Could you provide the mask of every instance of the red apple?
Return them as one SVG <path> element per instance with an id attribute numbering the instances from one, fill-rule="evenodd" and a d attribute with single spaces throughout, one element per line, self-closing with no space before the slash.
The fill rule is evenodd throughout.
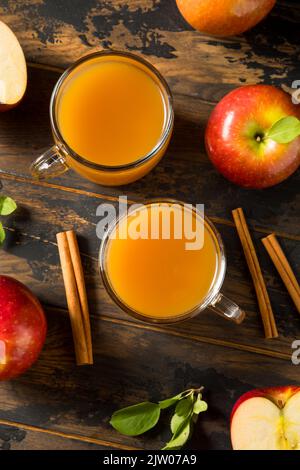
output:
<path id="1" fill-rule="evenodd" d="M 248 30 L 258 23 L 268 14 L 275 4 L 277 0 L 176 0 L 178 8 L 185 19 L 189 23 L 196 29 L 205 33 L 218 36 L 230 36 L 239 34 Z"/>
<path id="2" fill-rule="evenodd" d="M 21 100 L 25 92 L 27 84 L 27 71 L 25 59 L 22 49 L 15 35 L 7 25 L 0 21 L 0 111 L 5 111 L 16 106 Z"/>
<path id="3" fill-rule="evenodd" d="M 248 188 L 264 188 L 272 186 L 284 180 L 298 169 L 300 162 L 300 136 L 289 143 L 285 144 L 278 143 L 271 139 L 266 137 L 266 132 L 276 122 L 285 117 L 290 116 L 300 117 L 300 108 L 293 104 L 289 95 L 281 90 L 269 85 L 250 85 L 238 88 L 226 95 L 215 107 L 209 119 L 205 134 L 206 148 L 211 161 L 220 172 L 229 180 L 241 186 Z"/>
<path id="4" fill-rule="evenodd" d="M 274 387 L 263 389 L 256 389 L 242 395 L 235 405 L 232 412 L 231 419 L 231 436 L 232 446 L 234 450 L 300 450 L 300 387 L 292 386 Z"/>
<path id="5" fill-rule="evenodd" d="M 22 373 L 32 365 L 37 359 L 45 341 L 47 326 L 45 316 L 42 307 L 38 300 L 29 289 L 19 282 L 10 277 L 4 276 L 0 276 L 0 380 L 5 380 L 16 376 Z"/>

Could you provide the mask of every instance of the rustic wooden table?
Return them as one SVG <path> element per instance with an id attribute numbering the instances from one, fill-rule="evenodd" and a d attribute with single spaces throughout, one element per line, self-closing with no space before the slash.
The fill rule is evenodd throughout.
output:
<path id="1" fill-rule="evenodd" d="M 299 77 L 299 35 L 300 7 L 298 2 L 280 0 L 270 16 L 253 30 L 238 38 L 216 39 L 193 31 L 179 15 L 174 0 L 0 0 L 1 19 L 15 31 L 24 49 L 28 62 L 29 82 L 26 97 L 18 108 L 0 115 L 0 175 L 3 192 L 15 198 L 19 207 L 18 212 L 6 220 L 8 239 L 0 255 L 0 270 L 2 274 L 12 275 L 28 285 L 40 298 L 47 312 L 49 331 L 46 345 L 37 364 L 21 378 L 0 384 L 0 449 L 103 449 L 160 448 L 169 435 L 167 423 L 141 439 L 122 437 L 108 425 L 110 415 L 117 408 L 148 399 L 167 397 L 192 385 L 204 385 L 210 411 L 202 416 L 188 447 L 194 449 L 230 449 L 229 416 L 233 404 L 240 394 L 254 387 L 299 383 L 299 369 L 291 363 L 291 342 L 300 336 L 300 318 L 265 252 L 260 239 L 272 231 L 276 232 L 295 270 L 299 272 L 299 172 L 278 187 L 263 191 L 247 191 L 230 184 L 214 170 L 204 151 L 203 134 L 209 113 L 221 97 L 236 86 L 251 83 L 267 83 L 290 86 Z M 29 164 L 51 141 L 48 108 L 51 91 L 62 69 L 84 54 L 103 48 L 125 49 L 141 54 L 151 61 L 165 76 L 174 94 L 176 119 L 174 136 L 166 156 L 156 169 L 141 181 L 120 189 L 97 186 L 70 172 L 59 178 L 43 182 L 33 181 L 29 174 Z M 206 210 L 221 232 L 227 249 L 229 265 L 224 291 L 247 310 L 247 318 L 243 326 L 235 326 L 207 312 L 194 319 L 172 327 L 144 325 L 131 319 L 112 303 L 101 284 L 97 267 L 99 241 L 95 236 L 96 208 L 103 201 L 117 201 L 118 194 L 126 194 L 134 200 L 160 196 L 205 203 Z M 91 367 L 76 367 L 55 234 L 72 228 L 77 231 L 86 275 L 91 312 L 95 365 Z M 280 337 L 274 340 L 265 340 L 253 287 L 231 216 L 231 210 L 239 205 L 244 208 L 256 243 L 277 321 Z"/>

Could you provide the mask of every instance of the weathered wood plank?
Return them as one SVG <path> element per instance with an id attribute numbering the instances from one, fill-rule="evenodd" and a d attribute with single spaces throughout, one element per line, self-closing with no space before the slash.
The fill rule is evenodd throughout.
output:
<path id="1" fill-rule="evenodd" d="M 95 321 L 101 316 L 125 319 L 128 317 L 109 299 L 102 285 L 98 271 L 98 254 L 100 242 L 96 236 L 96 208 L 100 202 L 109 202 L 104 199 L 95 199 L 82 194 L 51 188 L 35 186 L 28 183 L 7 180 L 3 180 L 3 191 L 15 198 L 19 206 L 19 210 L 4 222 L 9 229 L 7 242 L 4 249 L 0 254 L 1 273 L 15 276 L 33 288 L 45 304 L 66 308 L 66 304 L 56 242 L 56 233 L 62 230 L 75 229 L 79 236 L 80 245 L 83 256 L 89 296 Z M 255 240 L 270 293 L 280 333 L 280 340 L 264 341 L 255 295 L 237 235 L 234 226 L 218 225 L 226 246 L 228 258 L 228 273 L 224 286 L 225 293 L 239 303 L 247 312 L 247 321 L 241 326 L 237 326 L 223 320 L 207 311 L 196 318 L 172 328 L 187 335 L 225 340 L 282 353 L 289 357 L 291 350 L 291 341 L 300 334 L 300 319 L 286 291 L 278 277 L 260 241 L 261 234 L 255 232 Z M 295 241 L 286 239 L 282 244 L 297 273 L 299 269 L 299 245 Z"/>
<path id="2" fill-rule="evenodd" d="M 18 379 L 2 383 L 0 389 L 1 410 L 0 419 L 9 420 L 61 432 L 102 439 L 111 443 L 151 449 L 159 448 L 169 436 L 169 415 L 166 411 L 163 425 L 141 438 L 127 438 L 121 436 L 108 425 L 111 413 L 120 407 L 148 399 L 155 400 L 172 395 L 186 388 L 203 384 L 206 388 L 204 394 L 209 403 L 209 411 L 202 415 L 193 439 L 188 447 L 195 449 L 230 449 L 229 434 L 229 417 L 232 406 L 240 394 L 256 386 L 281 385 L 298 382 L 298 369 L 289 362 L 247 353 L 242 351 L 237 355 L 237 350 L 193 342 L 184 338 L 175 338 L 167 334 L 135 329 L 129 326 L 99 320 L 93 324 L 95 363 L 93 367 L 78 367 L 74 365 L 72 338 L 68 317 L 51 309 L 48 313 L 49 331 L 46 345 L 39 360 L 33 368 Z M 265 372 L 271 370 L 271 376 Z"/>
<path id="3" fill-rule="evenodd" d="M 167 154 L 155 170 L 138 182 L 121 188 L 105 188 L 86 181 L 71 171 L 60 178 L 53 179 L 49 182 L 98 194 L 113 196 L 124 194 L 133 199 L 142 199 L 154 197 L 172 197 L 195 203 L 204 203 L 209 215 L 231 221 L 231 209 L 242 205 L 251 224 L 257 226 L 266 232 L 273 230 L 288 235 L 299 236 L 300 216 L 298 209 L 300 195 L 298 190 L 300 173 L 298 172 L 281 185 L 262 191 L 245 190 L 230 183 L 217 173 L 206 156 L 203 144 L 203 134 L 211 106 L 199 100 L 175 95 L 176 122 L 174 135 Z M 36 69 L 30 69 L 28 92 L 22 104 L 14 110 L 0 114 L 0 171 L 15 175 L 29 176 L 29 164 L 42 150 L 51 145 L 51 135 L 48 112 L 51 91 L 58 77 L 58 73 Z"/>
<path id="4" fill-rule="evenodd" d="M 93 0 L 77 1 L 75 8 L 73 0 L 66 0 L 62 2 L 50 0 L 6 0 L 1 2 L 0 12 L 2 17 L 16 32 L 29 60 L 55 65 L 65 66 L 80 56 L 95 49 L 104 48 L 127 49 L 150 57 L 166 76 L 176 92 L 189 95 L 206 96 L 209 92 L 211 100 L 215 101 L 219 94 L 219 84 L 223 83 L 228 90 L 233 84 L 267 82 L 281 85 L 283 80 L 288 85 L 297 78 L 297 62 L 299 58 L 299 36 L 295 27 L 300 17 L 299 5 L 292 1 L 278 0 L 277 5 L 265 21 L 241 37 L 218 39 L 193 31 L 185 22 L 178 11 L 174 0 Z M 201 85 L 207 83 L 212 84 L 208 90 Z"/>
<path id="5" fill-rule="evenodd" d="M 101 440 L 62 433 L 60 432 L 50 431 L 24 424 L 20 426 L 19 424 L 0 419 L 0 450 L 26 450 L 30 449 L 39 450 L 107 450 L 115 448 L 109 443 L 103 444 Z"/>
<path id="6" fill-rule="evenodd" d="M 173 0 L 92 0 L 59 2 L 51 0 L 2 0 L 0 7 L 1 19 L 9 24 L 18 35 L 29 61 L 44 64 L 52 70 L 29 69 L 29 89 L 25 99 L 17 109 L 0 115 L 0 168 L 3 190 L 17 200 L 19 207 L 17 214 L 5 220 L 9 235 L 4 250 L 0 252 L 0 272 L 17 277 L 33 289 L 47 307 L 49 331 L 45 348 L 38 363 L 21 378 L 0 385 L 0 448 L 85 448 L 118 447 L 159 448 L 169 436 L 167 416 L 163 426 L 141 439 L 122 438 L 108 424 L 110 415 L 116 408 L 147 399 L 156 400 L 193 385 L 205 385 L 210 411 L 203 416 L 189 447 L 195 449 L 229 449 L 229 417 L 231 408 L 238 395 L 253 387 L 298 383 L 298 369 L 290 363 L 291 342 L 300 335 L 300 319 L 260 242 L 261 234 L 273 230 L 284 235 L 282 242 L 295 270 L 299 273 L 299 172 L 282 185 L 266 191 L 246 191 L 230 184 L 217 174 L 207 159 L 203 144 L 203 133 L 212 106 L 230 89 L 244 83 L 270 83 L 290 86 L 298 77 L 297 65 L 300 53 L 297 25 L 300 19 L 299 2 L 279 0 L 276 7 L 263 23 L 239 38 L 215 39 L 194 31 L 182 19 Z M 41 150 L 51 144 L 48 109 L 51 90 L 58 76 L 55 67 L 65 67 L 82 55 L 102 48 L 114 48 L 131 50 L 148 57 L 166 77 L 174 93 L 176 118 L 174 136 L 167 154 L 159 166 L 146 178 L 128 187 L 116 189 L 100 187 L 83 180 L 71 172 L 48 183 L 37 184 L 30 181 L 28 165 Z M 106 200 L 115 201 L 120 193 L 134 200 L 152 197 L 173 197 L 195 203 L 205 202 L 207 213 L 216 219 L 227 248 L 229 264 L 224 290 L 247 310 L 247 320 L 240 328 L 206 312 L 193 320 L 171 327 L 148 327 L 129 318 L 110 301 L 101 284 L 97 264 L 99 242 L 95 235 L 95 211 L 98 204 Z M 74 227 L 79 234 L 91 307 L 95 366 L 90 368 L 75 367 L 72 340 L 55 240 L 55 232 Z M 272 341 L 264 340 L 253 289 L 231 218 L 231 208 L 242 205 L 252 226 L 256 228 L 254 235 L 280 331 L 280 339 Z M 41 430 L 49 430 L 53 435 L 44 434 Z"/>

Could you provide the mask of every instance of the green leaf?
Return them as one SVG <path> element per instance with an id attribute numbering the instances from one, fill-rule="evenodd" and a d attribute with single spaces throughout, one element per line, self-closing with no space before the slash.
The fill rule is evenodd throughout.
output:
<path id="1" fill-rule="evenodd" d="M 180 400 L 194 393 L 193 389 L 189 389 L 184 391 L 179 394 L 175 395 L 175 396 L 162 401 L 160 401 L 158 402 L 161 409 L 166 409 L 174 405 Z"/>
<path id="2" fill-rule="evenodd" d="M 157 423 L 159 419 L 160 415 L 160 409 L 159 405 L 154 403 L 148 402 L 144 402 L 139 404 L 124 408 L 115 412 L 112 416 L 110 423 L 114 428 L 122 434 L 129 436 L 136 436 L 140 435 L 154 427 Z"/>
<path id="3" fill-rule="evenodd" d="M 2 245 L 6 237 L 5 232 L 5 231 L 1 222 L 0 223 L 0 246 Z"/>
<path id="4" fill-rule="evenodd" d="M 179 415 L 180 416 L 188 416 L 188 415 L 191 410 L 193 403 L 194 400 L 192 395 L 191 395 L 186 398 L 183 399 L 179 402 L 178 403 L 175 409 L 175 413 Z"/>
<path id="5" fill-rule="evenodd" d="M 176 434 L 182 424 L 186 421 L 187 417 L 188 416 L 180 416 L 175 413 L 173 414 L 171 421 L 171 430 L 174 436 Z"/>
<path id="6" fill-rule="evenodd" d="M 0 215 L 8 215 L 10 214 L 16 210 L 17 206 L 15 202 L 12 198 L 5 196 L 0 196 Z"/>
<path id="7" fill-rule="evenodd" d="M 192 433 L 194 425 L 198 417 L 198 413 L 207 409 L 206 403 L 202 401 L 202 397 L 201 393 L 204 387 L 201 387 L 196 389 L 192 388 L 184 391 L 176 396 L 163 400 L 158 403 L 145 402 L 119 410 L 113 414 L 110 423 L 114 428 L 122 434 L 130 436 L 138 436 L 151 429 L 156 425 L 160 417 L 161 410 L 166 409 L 176 404 L 175 411 L 171 421 L 172 438 L 163 449 L 180 449 L 186 442 Z"/>
<path id="8" fill-rule="evenodd" d="M 194 414 L 198 415 L 199 413 L 207 411 L 208 407 L 207 403 L 206 402 L 202 400 L 202 395 L 200 394 L 198 394 L 197 398 L 194 404 L 193 411 Z"/>
<path id="9" fill-rule="evenodd" d="M 174 435 L 177 433 L 180 427 L 186 420 L 190 415 L 193 409 L 194 401 L 193 397 L 189 395 L 189 397 L 178 402 L 178 403 L 175 409 L 175 412 L 171 420 L 171 430 Z"/>
<path id="10" fill-rule="evenodd" d="M 181 400 L 182 397 L 185 392 L 184 392 L 165 400 L 161 401 L 158 402 L 160 407 L 160 409 L 166 409 L 174 405 L 179 401 L 177 400 Z"/>
<path id="11" fill-rule="evenodd" d="M 185 420 L 178 433 L 172 437 L 172 438 L 166 445 L 162 450 L 174 450 L 179 449 L 186 443 L 190 436 L 191 428 L 190 417 Z"/>
<path id="12" fill-rule="evenodd" d="M 290 116 L 283 118 L 278 121 L 268 130 L 266 134 L 266 138 L 272 139 L 278 143 L 283 144 L 289 143 L 299 136 L 300 136 L 300 120 L 293 116 Z"/>

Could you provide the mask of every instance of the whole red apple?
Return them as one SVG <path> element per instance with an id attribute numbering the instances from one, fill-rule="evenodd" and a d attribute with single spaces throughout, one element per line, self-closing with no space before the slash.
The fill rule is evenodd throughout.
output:
<path id="1" fill-rule="evenodd" d="M 284 387 L 273 387 L 262 389 L 255 389 L 242 395 L 234 406 L 231 416 L 231 436 L 232 446 L 234 450 L 300 450 L 300 387 L 296 386 L 286 386 Z"/>
<path id="2" fill-rule="evenodd" d="M 42 307 L 38 300 L 29 289 L 15 279 L 5 276 L 0 276 L 0 380 L 4 380 L 12 378 L 22 373 L 32 365 L 37 359 L 45 341 L 47 326 L 45 316 Z"/>
<path id="3" fill-rule="evenodd" d="M 176 0 L 178 8 L 185 19 L 189 23 L 196 29 L 207 34 L 219 36 L 230 36 L 242 33 L 253 27 L 263 19 L 268 14 L 275 4 L 277 0 Z"/>
<path id="4" fill-rule="evenodd" d="M 241 186 L 248 188 L 266 188 L 279 183 L 296 171 L 300 163 L 300 136 L 286 144 L 278 143 L 267 137 L 267 131 L 279 120 L 288 116 L 300 117 L 300 108 L 293 104 L 290 96 L 278 88 L 268 85 L 250 85 L 238 88 L 226 95 L 215 107 L 209 119 L 205 134 L 206 149 L 213 164 L 227 179 Z"/>

